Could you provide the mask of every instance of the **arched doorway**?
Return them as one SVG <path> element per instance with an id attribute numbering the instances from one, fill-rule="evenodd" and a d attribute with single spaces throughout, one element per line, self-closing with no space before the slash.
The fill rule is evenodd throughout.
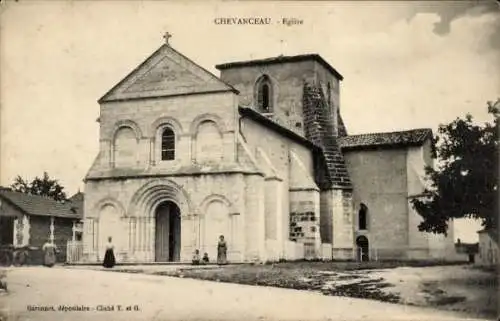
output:
<path id="1" fill-rule="evenodd" d="M 361 235 L 363 236 L 358 236 L 356 240 L 358 259 L 360 261 L 369 261 L 369 242 L 367 238 L 368 237 Z"/>
<path id="2" fill-rule="evenodd" d="M 155 211 L 155 262 L 173 262 L 180 261 L 181 237 L 181 220 L 180 209 L 174 202 L 166 201 L 158 205 Z"/>

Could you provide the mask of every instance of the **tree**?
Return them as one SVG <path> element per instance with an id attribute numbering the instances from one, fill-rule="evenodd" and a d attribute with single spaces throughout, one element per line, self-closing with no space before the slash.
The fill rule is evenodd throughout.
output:
<path id="1" fill-rule="evenodd" d="M 45 196 L 53 199 L 57 201 L 65 201 L 67 197 L 64 191 L 64 187 L 60 185 L 58 181 L 50 178 L 47 172 L 44 172 L 43 177 L 41 178 L 37 176 L 29 183 L 20 176 L 18 176 L 14 179 L 14 183 L 10 187 L 15 191 L 35 195 Z"/>
<path id="2" fill-rule="evenodd" d="M 492 122 L 487 122 L 481 125 L 475 124 L 471 115 L 467 114 L 464 119 L 458 118 L 448 124 L 439 125 L 438 133 L 434 139 L 434 156 L 438 161 L 437 168 L 426 167 L 426 178 L 430 183 L 422 198 L 412 200 L 413 208 L 424 218 L 417 228 L 422 231 L 447 234 L 449 220 L 457 218 L 473 218 L 481 220 L 483 227 L 488 228 L 496 228 L 498 220 L 497 214 L 498 184 L 498 134 L 500 99 L 495 102 L 488 102 L 488 112 L 493 118 Z"/>

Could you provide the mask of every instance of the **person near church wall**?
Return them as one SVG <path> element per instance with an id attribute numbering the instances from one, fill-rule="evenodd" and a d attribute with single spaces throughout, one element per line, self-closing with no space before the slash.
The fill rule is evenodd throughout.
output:
<path id="1" fill-rule="evenodd" d="M 112 242 L 112 237 L 108 237 L 108 242 L 106 245 L 106 249 L 104 258 L 103 262 L 103 266 L 106 268 L 113 268 L 116 263 L 114 252 L 114 246 Z"/>
<path id="2" fill-rule="evenodd" d="M 48 267 L 51 267 L 55 265 L 56 259 L 57 246 L 53 243 L 53 241 L 49 239 L 42 247 L 42 250 L 44 254 L 44 265 Z"/>
<path id="3" fill-rule="evenodd" d="M 193 255 L 192 262 L 193 265 L 199 265 L 200 263 L 200 258 L 199 251 L 200 250 L 196 249 Z"/>
<path id="4" fill-rule="evenodd" d="M 202 259 L 202 264 L 207 264 L 209 263 L 209 259 L 208 254 L 209 253 L 205 252 Z"/>
<path id="5" fill-rule="evenodd" d="M 218 244 L 217 253 L 217 264 L 222 265 L 227 264 L 227 244 L 225 240 L 223 235 L 220 235 Z"/>

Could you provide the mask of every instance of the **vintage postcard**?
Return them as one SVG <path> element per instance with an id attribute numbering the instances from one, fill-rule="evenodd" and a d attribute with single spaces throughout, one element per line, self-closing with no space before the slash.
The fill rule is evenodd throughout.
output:
<path id="1" fill-rule="evenodd" d="M 132 320 L 495 320 L 498 316 L 498 119 L 500 112 L 500 6 L 495 1 L 5 1 L 0 2 L 0 321 Z"/>

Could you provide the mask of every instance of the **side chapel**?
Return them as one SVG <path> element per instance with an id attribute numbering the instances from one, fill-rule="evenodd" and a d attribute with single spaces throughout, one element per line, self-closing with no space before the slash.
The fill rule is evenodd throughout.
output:
<path id="1" fill-rule="evenodd" d="M 228 244 L 228 259 L 232 262 L 254 262 L 316 258 L 329 259 L 422 259 L 443 257 L 454 236 L 442 237 L 419 232 L 417 228 L 419 217 L 411 207 L 410 200 L 423 192 L 424 165 L 431 164 L 431 129 L 417 129 L 402 132 L 348 135 L 340 113 L 339 94 L 342 75 L 318 54 L 287 56 L 217 65 L 221 77 L 215 76 L 173 48 L 168 41 L 100 99 L 100 145 L 99 152 L 85 179 L 84 228 L 84 257 L 87 262 L 102 261 L 106 239 L 112 236 L 118 262 L 188 262 L 195 248 L 208 253 L 211 260 L 215 260 L 218 236 L 223 234 Z"/>

